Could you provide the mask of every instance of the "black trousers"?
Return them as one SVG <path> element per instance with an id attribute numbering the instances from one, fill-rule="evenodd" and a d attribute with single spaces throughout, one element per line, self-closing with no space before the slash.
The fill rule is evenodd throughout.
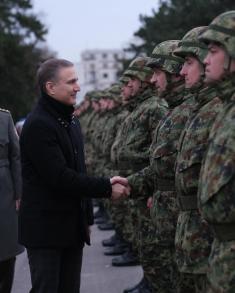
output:
<path id="1" fill-rule="evenodd" d="M 10 293 L 11 291 L 12 286 L 13 282 L 14 274 L 15 262 L 16 258 L 14 257 L 8 260 L 0 261 L 0 293 Z"/>
<path id="2" fill-rule="evenodd" d="M 27 249 L 28 256 L 31 276 L 32 288 L 29 293 L 80 293 L 80 280 L 82 261 L 82 256 L 83 248 L 67 248 L 65 249 Z"/>

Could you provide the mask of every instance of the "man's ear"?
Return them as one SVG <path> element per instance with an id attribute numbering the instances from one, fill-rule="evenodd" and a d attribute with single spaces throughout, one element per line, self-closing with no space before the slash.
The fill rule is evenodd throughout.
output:
<path id="1" fill-rule="evenodd" d="M 47 81 L 45 85 L 46 90 L 48 94 L 53 96 L 55 93 L 55 84 L 51 81 Z"/>

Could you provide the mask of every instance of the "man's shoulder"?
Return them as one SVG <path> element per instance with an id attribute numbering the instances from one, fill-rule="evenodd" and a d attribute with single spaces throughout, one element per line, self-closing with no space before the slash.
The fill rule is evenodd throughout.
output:
<path id="1" fill-rule="evenodd" d="M 11 115 L 10 111 L 2 108 L 0 108 L 0 115 L 3 117 L 7 117 L 7 119 L 10 115 L 11 117 Z"/>
<path id="2" fill-rule="evenodd" d="M 43 130 L 41 129 L 47 129 L 54 128 L 55 126 L 55 119 L 53 119 L 53 117 L 49 115 L 45 112 L 34 110 L 28 115 L 24 125 L 24 132 L 27 131 L 33 131 L 37 129 Z"/>

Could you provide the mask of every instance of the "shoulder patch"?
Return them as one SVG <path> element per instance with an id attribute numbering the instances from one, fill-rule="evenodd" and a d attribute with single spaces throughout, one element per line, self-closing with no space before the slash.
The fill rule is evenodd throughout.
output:
<path id="1" fill-rule="evenodd" d="M 5 109 L 0 108 L 0 111 L 3 112 L 10 113 L 10 111 Z"/>

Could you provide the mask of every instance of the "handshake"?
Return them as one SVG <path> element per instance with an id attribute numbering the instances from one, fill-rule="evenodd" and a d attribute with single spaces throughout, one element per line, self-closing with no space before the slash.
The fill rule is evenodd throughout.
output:
<path id="1" fill-rule="evenodd" d="M 111 199 L 114 201 L 121 199 L 123 199 L 130 195 L 131 189 L 130 187 L 127 179 L 123 177 L 117 176 L 115 176 L 110 179 L 110 182 L 112 186 L 112 194 Z"/>

